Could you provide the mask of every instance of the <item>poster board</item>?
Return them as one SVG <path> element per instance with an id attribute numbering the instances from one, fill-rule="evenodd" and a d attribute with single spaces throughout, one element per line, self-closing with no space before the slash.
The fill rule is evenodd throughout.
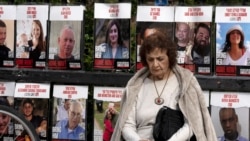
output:
<path id="1" fill-rule="evenodd" d="M 14 96 L 15 82 L 5 82 L 1 81 L 0 84 L 0 105 L 9 106 L 12 108 L 14 108 Z M 0 113 L 1 122 L 1 126 L 0 130 L 1 140 L 13 140 L 14 138 L 14 123 L 9 116 L 7 116 L 4 114 Z"/>
<path id="2" fill-rule="evenodd" d="M 111 135 L 110 131 L 114 130 L 114 127 L 116 123 L 117 119 L 119 115 L 120 106 L 120 102 L 124 88 L 118 87 L 104 87 L 94 86 L 94 98 L 95 102 L 94 107 L 94 120 L 93 118 L 94 124 L 94 128 L 93 137 L 94 141 L 103 141 L 105 137 L 106 140 L 110 139 Z"/>
<path id="3" fill-rule="evenodd" d="M 239 6 L 233 6 L 231 7 L 216 7 L 215 13 L 216 35 L 216 62 L 215 71 L 216 75 L 221 76 L 250 76 L 249 70 L 250 66 L 249 40 L 250 40 L 249 34 L 250 26 L 249 15 L 250 11 L 250 7 Z M 238 37 L 235 36 L 230 39 L 233 35 L 234 31 L 238 31 Z M 235 46 L 231 45 L 236 42 Z"/>
<path id="4" fill-rule="evenodd" d="M 155 31 L 156 30 L 158 30 L 164 32 L 169 38 L 173 37 L 173 32 L 174 12 L 174 7 L 151 6 L 139 6 L 137 7 L 136 26 L 136 56 L 137 54 L 136 61 L 136 70 L 138 70 L 142 68 L 143 66 L 140 59 L 139 52 L 140 48 L 144 38 Z M 165 16 L 167 12 L 168 16 Z"/>
<path id="5" fill-rule="evenodd" d="M 178 64 L 188 69 L 196 74 L 209 75 L 212 73 L 212 66 L 211 57 L 212 53 L 211 32 L 212 20 L 213 10 L 213 6 L 194 6 L 190 7 L 182 6 L 177 6 L 175 9 L 175 41 L 177 44 L 177 49 L 178 55 L 177 60 Z"/>
<path id="6" fill-rule="evenodd" d="M 16 10 L 17 14 L 16 29 L 16 40 L 15 49 L 16 47 L 15 61 L 16 65 L 20 68 L 44 68 L 46 67 L 46 63 L 47 45 L 46 47 L 47 39 L 47 33 L 48 11 L 48 5 L 18 5 Z"/>
<path id="7" fill-rule="evenodd" d="M 95 22 L 94 23 L 95 30 L 94 34 L 95 34 L 94 38 L 95 42 L 94 57 L 94 66 L 93 64 L 94 69 L 106 69 L 110 70 L 115 69 L 130 69 L 130 29 L 131 7 L 131 3 L 115 3 L 111 4 L 99 3 L 95 3 L 94 8 L 95 8 L 94 13 Z"/>
<path id="8" fill-rule="evenodd" d="M 53 116 L 52 127 L 52 140 L 63 140 L 67 141 L 76 140 L 82 141 L 86 140 L 87 130 L 86 116 L 87 110 L 86 110 L 88 94 L 88 86 L 70 85 L 58 85 L 58 84 L 53 86 Z M 65 125 L 69 125 L 73 130 L 71 132 L 69 128 L 65 128 Z"/>
<path id="9" fill-rule="evenodd" d="M 84 49 L 82 34 L 83 36 L 83 27 L 84 11 L 85 7 L 83 6 L 51 6 L 50 9 L 50 30 L 49 51 L 48 68 L 51 69 L 58 69 L 63 70 L 67 69 L 74 70 L 80 70 L 82 67 L 81 60 L 82 56 L 80 51 Z"/>
<path id="10" fill-rule="evenodd" d="M 211 108 L 211 116 L 215 129 L 219 141 L 224 140 L 225 140 L 225 138 L 224 134 L 227 136 L 232 136 L 233 134 L 233 130 L 236 130 L 242 138 L 244 138 L 249 141 L 249 106 L 250 106 L 249 102 L 250 98 L 249 93 L 243 92 L 228 92 L 230 91 L 222 92 L 212 91 L 211 94 L 211 102 L 210 100 Z M 237 138 L 241 141 L 242 139 Z"/>
<path id="11" fill-rule="evenodd" d="M 12 5 L 0 5 L 0 27 L 1 36 L 3 36 L 0 42 L 0 47 L 1 45 L 0 52 L 1 50 L 0 57 L 0 67 L 14 67 L 15 65 L 14 58 L 14 54 L 15 46 L 14 48 L 15 36 L 15 30 L 14 32 L 15 26 L 14 28 L 16 17 L 16 6 Z"/>
<path id="12" fill-rule="evenodd" d="M 48 140 L 48 130 L 49 124 L 48 126 L 49 117 L 49 113 L 48 109 L 50 108 L 49 97 L 50 99 L 50 84 L 44 83 L 27 83 L 17 82 L 16 84 L 14 96 L 14 101 L 15 109 L 22 114 L 23 114 L 26 119 L 31 122 L 35 129 L 41 141 L 45 141 Z M 19 137 L 27 135 L 23 132 L 23 128 L 22 125 L 20 125 L 16 124 L 14 128 L 15 128 L 15 134 L 21 136 Z"/>

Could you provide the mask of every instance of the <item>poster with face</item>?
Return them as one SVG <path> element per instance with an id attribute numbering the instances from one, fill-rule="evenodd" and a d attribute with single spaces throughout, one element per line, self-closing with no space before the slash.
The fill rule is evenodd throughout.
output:
<path id="1" fill-rule="evenodd" d="M 48 132 L 49 124 L 48 126 L 49 120 L 49 110 L 48 110 L 50 106 L 49 102 L 50 94 L 50 84 L 44 83 L 20 83 L 22 82 L 16 83 L 16 84 L 14 96 L 14 102 L 15 108 L 20 114 L 24 115 L 25 119 L 31 123 L 35 129 L 41 141 L 45 141 L 48 140 Z M 20 140 L 27 138 L 28 136 L 21 124 L 15 124 L 14 128 L 15 130 L 15 135 L 19 137 L 17 138 Z"/>
<path id="2" fill-rule="evenodd" d="M 248 7 L 216 7 L 215 21 L 216 23 L 216 75 L 231 76 L 250 76 L 250 70 L 249 72 L 250 64 L 250 51 L 249 39 L 250 41 L 249 33 L 247 32 L 250 28 L 249 16 L 250 8 Z"/>
<path id="3" fill-rule="evenodd" d="M 140 52 L 140 48 L 145 38 L 150 35 L 156 31 L 160 31 L 167 35 L 168 37 L 172 38 L 173 36 L 173 32 L 174 12 L 174 7 L 151 6 L 150 6 L 139 6 L 137 7 L 136 32 L 136 45 L 137 43 L 136 52 L 137 56 L 136 61 L 136 70 L 138 70 L 142 68 L 143 67 L 139 53 Z M 167 14 L 168 12 L 168 16 L 164 16 L 166 12 Z"/>
<path id="4" fill-rule="evenodd" d="M 94 126 L 93 137 L 94 141 L 97 141 L 110 140 L 116 123 L 119 115 L 120 107 L 120 102 L 124 88 L 118 87 L 101 87 L 95 86 L 94 89 L 94 101 L 95 99 L 94 108 L 94 117 L 93 122 L 94 120 Z"/>
<path id="5" fill-rule="evenodd" d="M 95 3 L 95 9 L 94 13 L 95 23 L 95 37 L 94 66 L 95 69 L 130 69 L 130 29 L 131 7 L 131 3 L 119 3 L 113 4 Z"/>
<path id="6" fill-rule="evenodd" d="M 218 141 L 232 140 L 247 141 L 248 141 L 250 137 L 249 132 L 249 105 L 250 107 L 249 100 L 250 100 L 249 93 L 241 92 L 220 92 L 212 91 L 211 94 L 211 116 L 215 129 L 216 133 L 218 137 Z"/>
<path id="7" fill-rule="evenodd" d="M 7 106 L 13 108 L 14 108 L 14 96 L 15 82 L 0 82 L 0 105 Z M 1 112 L 0 113 L 0 131 L 1 139 L 4 140 L 14 140 L 14 125 L 13 121 L 10 116 L 7 115 Z"/>
<path id="8" fill-rule="evenodd" d="M 13 67 L 15 66 L 14 59 L 14 49 L 15 51 L 14 44 L 14 37 L 15 33 L 14 31 L 15 27 L 14 26 L 16 18 L 16 6 L 6 5 L 1 5 L 0 8 L 0 18 L 1 16 L 0 23 L 0 67 Z"/>
<path id="9" fill-rule="evenodd" d="M 53 94 L 53 112 L 52 131 L 52 140 L 69 140 L 67 141 L 74 140 L 84 141 L 86 140 L 87 130 L 86 117 L 86 103 L 88 96 L 88 86 L 66 85 L 60 85 L 56 84 L 58 85 L 54 85 Z"/>
<path id="10" fill-rule="evenodd" d="M 16 65 L 21 68 L 45 68 L 46 66 L 46 53 L 47 33 L 48 11 L 48 6 L 46 5 L 18 5 L 17 8 L 16 35 L 16 42 L 15 46 L 16 50 L 15 58 Z"/>
<path id="11" fill-rule="evenodd" d="M 211 34 L 212 12 L 213 6 L 201 6 L 189 7 L 177 6 L 175 10 L 175 41 L 177 45 L 177 49 L 178 55 L 177 60 L 178 64 L 190 70 L 196 74 L 209 75 L 211 74 L 212 66 L 211 58 L 212 53 Z"/>
<path id="12" fill-rule="evenodd" d="M 51 69 L 59 69 L 63 70 L 67 69 L 74 70 L 78 70 L 82 68 L 81 60 L 82 56 L 81 54 L 81 50 L 83 50 L 83 44 L 82 39 L 84 38 L 81 38 L 83 34 L 83 13 L 85 7 L 81 6 L 51 6 L 50 9 L 50 29 L 49 51 L 48 68 Z"/>

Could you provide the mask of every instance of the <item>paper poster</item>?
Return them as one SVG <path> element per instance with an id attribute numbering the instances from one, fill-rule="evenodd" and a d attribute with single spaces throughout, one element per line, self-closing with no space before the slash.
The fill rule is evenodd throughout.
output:
<path id="1" fill-rule="evenodd" d="M 46 47 L 47 39 L 47 33 L 48 11 L 48 5 L 18 5 L 16 10 L 17 14 L 16 29 L 16 40 L 15 49 L 16 47 L 15 56 L 15 61 L 16 65 L 20 68 L 44 68 L 46 67 L 46 63 L 47 45 Z"/>
<path id="2" fill-rule="evenodd" d="M 177 63 L 185 68 L 189 69 L 196 74 L 209 75 L 211 74 L 212 66 L 211 57 L 212 53 L 211 52 L 212 48 L 211 39 L 211 26 L 212 22 L 213 6 L 197 6 L 191 7 L 181 6 L 177 6 L 175 10 L 175 41 L 177 45 L 177 53 L 178 51 Z"/>
<path id="3" fill-rule="evenodd" d="M 119 115 L 120 106 L 120 102 L 123 92 L 124 88 L 118 87 L 101 87 L 95 86 L 94 89 L 94 98 L 95 102 L 94 107 L 94 133 L 93 137 L 94 141 L 102 141 L 107 139 L 109 140 L 111 136 L 112 135 L 108 132 L 114 130 L 115 125 L 118 117 Z"/>
<path id="4" fill-rule="evenodd" d="M 22 114 L 23 114 L 26 119 L 31 122 L 35 129 L 41 141 L 45 141 L 48 140 L 48 127 L 49 127 L 48 123 L 49 117 L 49 113 L 48 109 L 50 108 L 50 104 L 49 100 L 50 96 L 50 84 L 40 83 L 24 83 L 18 82 L 20 83 L 16 83 L 14 98 L 14 102 L 15 108 L 18 111 Z M 20 124 L 15 124 L 14 129 L 15 127 L 15 135 L 17 135 L 23 138 L 28 135 L 24 132 L 22 125 Z"/>
<path id="5" fill-rule="evenodd" d="M 211 94 L 211 116 L 215 129 L 216 133 L 218 137 L 218 141 L 231 140 L 249 140 L 250 137 L 249 132 L 249 103 L 250 97 L 249 93 L 243 92 L 220 92 L 212 91 Z"/>
<path id="6" fill-rule="evenodd" d="M 250 20 L 249 22 L 250 7 L 238 7 L 216 7 L 215 21 L 216 25 L 216 64 L 215 71 L 216 75 L 223 76 L 250 76 L 250 51 L 249 47 L 250 35 L 248 31 L 250 30 Z"/>
<path id="7" fill-rule="evenodd" d="M 139 6 L 137 7 L 136 28 L 136 42 L 137 46 L 136 51 L 137 56 L 136 61 L 136 70 L 138 70 L 142 68 L 143 66 L 139 55 L 139 51 L 142 44 L 144 38 L 152 33 L 157 30 L 160 31 L 164 32 L 169 38 L 172 38 L 173 36 L 173 32 L 174 12 L 174 7 L 151 6 L 150 6 Z M 167 12 L 168 16 L 165 16 Z"/>
<path id="8" fill-rule="evenodd" d="M 94 13 L 95 23 L 95 40 L 94 63 L 94 69 L 130 69 L 130 29 L 131 7 L 131 3 L 119 3 L 113 4 L 95 3 L 95 9 Z"/>
<path id="9" fill-rule="evenodd" d="M 88 95 L 88 86 L 66 85 L 54 85 L 53 90 L 53 108 L 52 135 L 52 139 L 55 140 L 66 140 L 70 141 L 73 140 L 78 141 L 76 140 L 82 141 L 86 140 L 87 131 L 86 116 L 86 107 Z M 66 125 L 70 126 L 69 127 L 68 129 Z"/>
<path id="10" fill-rule="evenodd" d="M 15 82 L 0 82 L 0 105 L 8 106 L 9 107 L 14 108 L 14 92 Z M 6 116 L 6 115 L 0 112 L 0 121 L 1 119 L 0 126 L 0 130 L 1 140 L 14 140 L 14 123 L 10 116 Z"/>
<path id="11" fill-rule="evenodd" d="M 83 41 L 82 43 L 83 27 L 84 11 L 85 7 L 83 6 L 51 6 L 50 9 L 50 34 L 49 49 L 49 53 L 48 68 L 51 69 L 58 69 L 63 70 L 67 69 L 74 70 L 80 70 L 82 67 L 81 60 L 82 56 L 81 54 L 81 50 L 83 50 Z"/>
<path id="12" fill-rule="evenodd" d="M 16 6 L 8 5 L 0 5 L 0 31 L 1 35 L 0 46 L 0 67 L 13 67 L 15 66 L 14 57 L 14 49 L 15 51 L 14 44 L 14 33 L 15 35 L 14 28 L 15 30 L 14 26 L 16 18 Z"/>

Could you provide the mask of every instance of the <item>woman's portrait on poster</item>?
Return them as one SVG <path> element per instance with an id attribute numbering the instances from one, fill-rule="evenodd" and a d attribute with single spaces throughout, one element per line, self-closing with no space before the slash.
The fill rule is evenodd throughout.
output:
<path id="1" fill-rule="evenodd" d="M 103 20 L 97 21 L 96 28 L 96 36 L 97 34 L 95 53 L 95 58 L 112 59 L 129 59 L 129 31 L 130 27 L 128 21 L 130 20 L 124 20 L 112 19 L 110 20 Z M 104 32 L 103 28 L 107 28 L 105 30 L 105 35 Z M 107 24 L 106 26 L 104 25 Z"/>
<path id="2" fill-rule="evenodd" d="M 250 24 L 245 24 L 247 23 L 242 24 L 236 23 L 238 24 L 217 24 L 217 45 L 219 45 L 219 49 L 217 49 L 218 52 L 216 58 L 217 56 L 217 65 L 225 65 L 244 66 L 249 66 L 250 64 L 249 59 L 250 59 L 249 40 L 250 40 L 249 36 L 250 34 L 243 31 L 250 31 L 249 26 Z M 220 33 L 218 30 L 224 31 L 225 34 L 224 39 L 224 43 L 221 44 L 220 40 Z"/>

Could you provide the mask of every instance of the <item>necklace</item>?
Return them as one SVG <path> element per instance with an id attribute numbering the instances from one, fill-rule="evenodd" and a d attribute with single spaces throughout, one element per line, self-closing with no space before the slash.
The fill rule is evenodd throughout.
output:
<path id="1" fill-rule="evenodd" d="M 169 71 L 167 79 L 160 94 L 159 93 L 155 83 L 155 81 L 153 77 L 154 83 L 154 84 L 157 94 L 158 97 L 154 99 L 155 104 L 160 105 L 162 105 L 164 103 L 164 99 L 160 97 L 162 96 L 160 95 L 162 95 L 164 90 L 169 78 L 170 72 L 171 71 Z"/>

